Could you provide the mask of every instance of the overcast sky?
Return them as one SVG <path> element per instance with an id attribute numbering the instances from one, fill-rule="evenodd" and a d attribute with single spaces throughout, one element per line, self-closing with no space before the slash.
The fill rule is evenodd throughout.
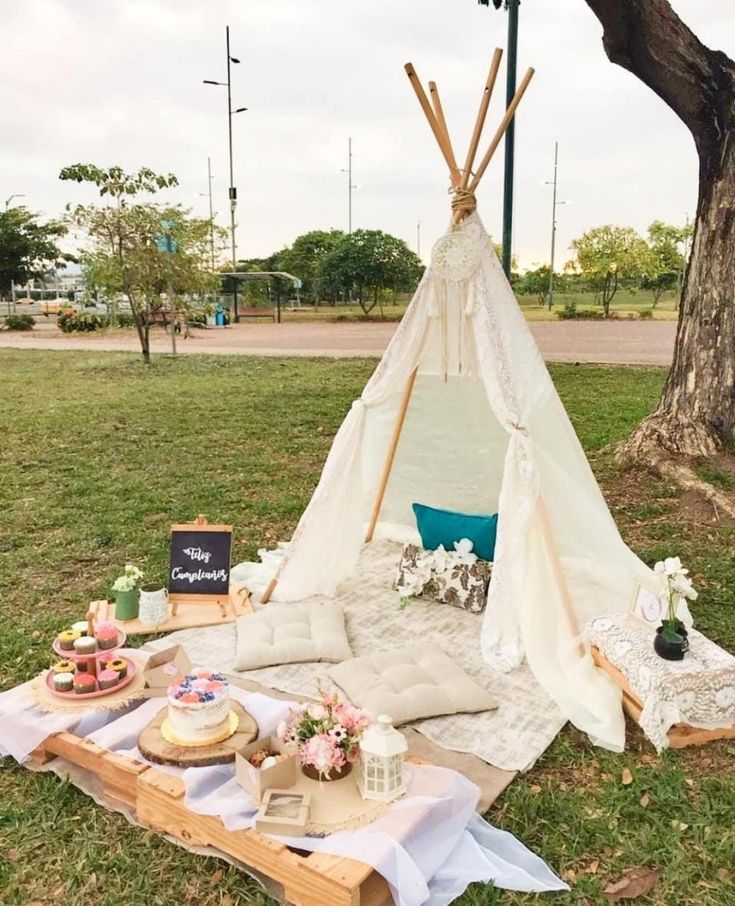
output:
<path id="1" fill-rule="evenodd" d="M 507 16 L 469 0 L 31 0 L 0 0 L 0 112 L 0 201 L 13 193 L 25 193 L 24 203 L 48 216 L 61 214 L 66 202 L 92 199 L 92 193 L 57 179 L 61 166 L 80 161 L 175 172 L 181 183 L 168 197 L 207 215 L 207 155 L 213 159 L 215 209 L 223 226 L 228 223 L 226 90 L 202 84 L 202 80 L 225 78 L 225 24 L 231 25 L 232 53 L 243 62 L 233 68 L 233 105 L 251 108 L 234 120 L 235 180 L 239 192 L 238 251 L 241 258 L 269 254 L 308 229 L 347 226 L 347 141 L 352 135 L 355 180 L 353 226 L 387 230 L 416 246 L 417 221 L 421 220 L 421 252 L 424 259 L 448 221 L 447 178 L 444 165 L 402 68 L 411 60 L 423 81 L 437 80 L 459 159 L 464 157 L 492 50 L 505 44 Z M 558 209 L 558 261 L 567 260 L 569 242 L 587 228 L 604 223 L 631 225 L 642 231 L 655 218 L 681 223 L 695 212 L 697 159 L 688 132 L 653 92 L 604 57 L 599 23 L 582 0 L 523 0 L 520 17 L 519 71 L 532 64 L 538 70 L 518 113 L 514 245 L 523 266 L 548 261 L 552 189 L 540 183 L 552 177 L 554 140 L 560 144 L 559 198 L 572 203 Z M 735 56 L 735 15 L 731 0 L 673 0 L 674 8 L 707 45 Z M 496 155 L 479 191 L 480 210 L 488 230 L 500 238 L 502 199 L 502 150 Z M 481 152 L 501 115 L 504 86 L 499 78 Z"/>

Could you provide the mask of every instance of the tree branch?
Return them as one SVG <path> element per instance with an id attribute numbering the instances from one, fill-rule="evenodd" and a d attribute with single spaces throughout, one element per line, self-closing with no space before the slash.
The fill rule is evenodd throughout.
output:
<path id="1" fill-rule="evenodd" d="M 735 116 L 735 63 L 723 53 L 708 49 L 676 14 L 667 0 L 585 0 L 603 26 L 603 45 L 609 59 L 634 74 L 653 90 L 679 117 L 691 131 L 700 152 L 713 140 L 720 140 Z"/>

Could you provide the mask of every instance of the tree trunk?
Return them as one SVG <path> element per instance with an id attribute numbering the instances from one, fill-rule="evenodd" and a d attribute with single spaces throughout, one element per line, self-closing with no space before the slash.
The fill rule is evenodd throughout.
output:
<path id="1" fill-rule="evenodd" d="M 667 0 L 585 0 L 603 25 L 603 44 L 608 57 L 640 78 L 670 106 L 692 132 L 699 158 L 699 194 L 692 252 L 685 276 L 672 366 L 657 408 L 634 431 L 621 450 L 623 457 L 649 461 L 672 455 L 709 456 L 735 437 L 735 300 L 732 295 L 735 284 L 735 63 L 721 52 L 707 49 L 676 15 Z"/>

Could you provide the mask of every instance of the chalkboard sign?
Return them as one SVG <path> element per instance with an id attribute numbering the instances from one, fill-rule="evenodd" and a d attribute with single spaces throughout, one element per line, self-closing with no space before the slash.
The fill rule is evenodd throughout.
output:
<path id="1" fill-rule="evenodd" d="M 176 613 L 177 604 L 187 601 L 214 601 L 223 606 L 229 603 L 230 565 L 232 534 L 232 526 L 209 524 L 203 516 L 199 516 L 196 522 L 172 525 L 169 576 L 169 598 Z"/>

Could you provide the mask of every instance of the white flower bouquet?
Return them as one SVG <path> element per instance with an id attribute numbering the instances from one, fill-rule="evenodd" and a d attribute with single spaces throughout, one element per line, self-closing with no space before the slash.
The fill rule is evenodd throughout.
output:
<path id="1" fill-rule="evenodd" d="M 112 591 L 116 592 L 122 592 L 133 591 L 139 587 L 144 575 L 142 571 L 137 566 L 130 564 L 126 564 L 123 574 L 116 579 L 112 586 Z"/>
<path id="2" fill-rule="evenodd" d="M 276 736 L 284 743 L 295 745 L 302 765 L 311 769 L 321 779 L 336 779 L 348 769 L 359 758 L 360 750 L 359 743 L 362 733 L 374 722 L 371 714 L 348 703 L 342 703 L 335 692 L 326 692 L 320 689 L 320 701 L 300 706 L 292 710 L 288 719 L 279 723 Z"/>
<path id="3" fill-rule="evenodd" d="M 663 621 L 662 636 L 668 641 L 674 643 L 683 641 L 687 631 L 679 617 L 679 613 L 683 611 L 687 600 L 696 600 L 698 595 L 689 576 L 689 570 L 683 567 L 679 557 L 671 557 L 656 563 L 654 567 L 654 571 L 661 583 L 663 593 L 668 600 L 668 616 Z"/>

